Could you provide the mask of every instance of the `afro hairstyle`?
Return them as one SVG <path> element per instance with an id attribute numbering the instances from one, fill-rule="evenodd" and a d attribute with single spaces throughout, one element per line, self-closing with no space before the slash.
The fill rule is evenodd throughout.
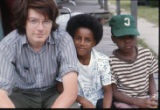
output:
<path id="1" fill-rule="evenodd" d="M 95 42 L 96 40 L 96 45 L 99 43 L 102 38 L 103 32 L 103 27 L 99 20 L 95 17 L 92 16 L 88 14 L 80 14 L 78 15 L 72 16 L 67 23 L 66 30 L 71 36 L 73 39 L 75 34 L 75 33 L 77 30 L 77 29 L 82 27 L 87 28 L 91 30 L 94 36 Z"/>

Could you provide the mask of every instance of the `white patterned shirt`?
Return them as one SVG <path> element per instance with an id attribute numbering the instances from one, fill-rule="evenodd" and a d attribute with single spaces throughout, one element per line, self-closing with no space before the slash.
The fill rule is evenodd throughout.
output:
<path id="1" fill-rule="evenodd" d="M 99 52 L 94 49 L 92 49 L 91 53 L 91 57 L 89 65 L 82 65 L 79 61 L 78 66 L 78 72 L 79 70 L 78 79 L 78 83 L 79 87 L 78 94 L 79 95 L 86 98 L 87 99 L 91 102 L 92 102 L 92 104 L 96 106 L 97 100 L 104 97 L 104 93 L 103 86 L 105 86 L 111 84 L 111 75 L 109 63 L 109 58 L 105 55 Z"/>

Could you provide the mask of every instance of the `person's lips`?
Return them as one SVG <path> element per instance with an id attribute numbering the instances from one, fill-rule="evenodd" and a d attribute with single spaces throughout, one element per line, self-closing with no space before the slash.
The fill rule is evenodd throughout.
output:
<path id="1" fill-rule="evenodd" d="M 132 47 L 130 46 L 126 46 L 127 49 L 130 49 Z"/>
<path id="2" fill-rule="evenodd" d="M 126 45 L 125 48 L 128 49 L 132 48 L 132 46 L 130 45 Z"/>
<path id="3" fill-rule="evenodd" d="M 76 48 L 80 51 L 84 51 L 86 49 L 82 47 L 79 48 Z"/>
<path id="4" fill-rule="evenodd" d="M 40 38 L 44 36 L 44 34 L 34 34 L 39 38 Z"/>

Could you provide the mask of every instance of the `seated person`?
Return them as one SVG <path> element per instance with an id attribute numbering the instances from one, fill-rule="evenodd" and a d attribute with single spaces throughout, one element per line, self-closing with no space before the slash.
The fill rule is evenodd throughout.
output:
<path id="1" fill-rule="evenodd" d="M 102 38 L 103 30 L 102 24 L 95 18 L 89 15 L 85 14 L 81 14 L 79 15 L 73 16 L 68 22 L 66 29 L 67 31 L 72 37 L 73 38 L 77 53 L 77 56 L 79 60 L 78 65 L 78 72 L 79 70 L 78 77 L 78 81 L 79 87 L 78 96 L 76 100 L 81 106 L 83 108 L 95 108 L 97 103 L 97 100 L 104 98 L 103 101 L 101 108 L 110 108 L 111 106 L 112 98 L 111 79 L 111 75 L 109 63 L 109 58 L 105 55 L 97 51 L 92 47 L 96 46 L 99 43 Z M 62 87 L 60 82 L 58 84 L 59 91 L 62 91 Z M 56 79 L 60 81 L 60 79 Z"/>
<path id="2" fill-rule="evenodd" d="M 67 32 L 61 31 L 55 21 L 57 17 L 59 12 L 57 6 L 53 0 L 16 0 L 14 8 L 14 26 L 16 29 L 9 33 L 0 43 L 0 108 L 68 108 L 73 104 L 77 97 L 78 86 L 77 79 L 77 56 L 73 40 Z M 56 89 L 56 77 L 57 75 L 63 79 L 64 90 L 60 95 Z"/>
<path id="3" fill-rule="evenodd" d="M 113 94 L 114 104 L 116 108 L 155 108 L 157 105 L 157 103 L 154 103 L 155 99 L 149 97 L 156 94 L 156 88 L 153 75 L 154 73 L 158 72 L 158 68 L 157 61 L 149 50 L 142 47 L 136 45 L 136 39 L 139 34 L 138 30 L 137 30 L 134 18 L 130 15 L 116 15 L 118 16 L 113 16 L 109 22 L 110 27 L 111 25 L 112 40 L 117 46 L 119 48 L 113 51 L 113 55 L 110 56 L 110 63 L 112 74 L 112 86 Z"/>

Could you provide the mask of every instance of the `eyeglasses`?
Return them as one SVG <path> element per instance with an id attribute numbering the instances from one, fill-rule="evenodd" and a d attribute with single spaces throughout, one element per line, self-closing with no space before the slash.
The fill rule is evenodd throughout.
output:
<path id="1" fill-rule="evenodd" d="M 48 19 L 42 20 L 38 19 L 36 18 L 30 17 L 29 16 L 28 21 L 32 26 L 37 27 L 40 23 L 42 21 L 42 25 L 45 27 L 48 27 L 52 25 L 52 21 Z"/>

